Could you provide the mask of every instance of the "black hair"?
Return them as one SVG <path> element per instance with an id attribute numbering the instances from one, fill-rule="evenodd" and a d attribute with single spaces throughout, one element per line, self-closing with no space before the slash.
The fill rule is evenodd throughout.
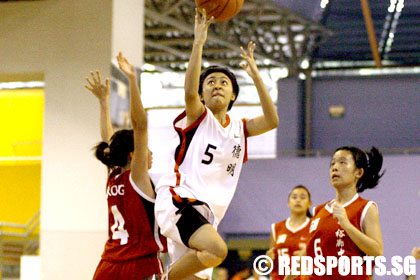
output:
<path id="1" fill-rule="evenodd" d="M 340 150 L 345 150 L 351 153 L 353 157 L 355 164 L 356 168 L 363 168 L 364 172 L 362 177 L 358 181 L 356 186 L 358 194 L 362 192 L 366 189 L 371 189 L 375 187 L 379 183 L 379 179 L 383 176 L 385 172 L 380 173 L 382 167 L 383 161 L 383 156 L 376 147 L 372 147 L 370 151 L 364 151 L 356 147 L 350 146 L 344 146 L 337 149 L 334 153 Z"/>
<path id="2" fill-rule="evenodd" d="M 124 129 L 115 132 L 110 140 L 110 145 L 106 142 L 101 142 L 94 147 L 95 153 L 96 158 L 108 167 L 110 168 L 117 167 L 123 167 L 127 165 L 128 161 L 128 157 L 130 153 L 134 151 L 134 141 L 133 130 L 128 130 Z M 110 151 L 105 151 L 108 149 Z"/>
<path id="3" fill-rule="evenodd" d="M 231 109 L 233 104 L 236 100 L 239 94 L 239 85 L 238 85 L 236 77 L 228 68 L 215 65 L 213 65 L 208 67 L 200 74 L 199 87 L 198 92 L 201 96 L 203 89 L 203 84 L 206 77 L 211 74 L 216 72 L 220 72 L 225 74 L 231 81 L 233 89 L 233 93 L 235 94 L 235 100 L 229 102 L 228 111 Z"/>
<path id="4" fill-rule="evenodd" d="M 298 185 L 294 187 L 293 187 L 291 191 L 289 192 L 288 199 L 289 200 L 292 193 L 295 189 L 303 189 L 307 192 L 309 201 L 311 201 L 311 194 L 307 187 L 306 187 L 303 185 Z M 307 217 L 312 218 L 313 216 L 308 207 L 306 214 Z"/>

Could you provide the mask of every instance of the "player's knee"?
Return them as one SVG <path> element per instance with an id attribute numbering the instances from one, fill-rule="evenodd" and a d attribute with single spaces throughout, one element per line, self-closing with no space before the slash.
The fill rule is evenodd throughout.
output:
<path id="1" fill-rule="evenodd" d="M 218 243 L 214 243 L 210 251 L 212 253 L 218 257 L 218 258 L 222 259 L 222 261 L 226 258 L 228 253 L 228 249 L 226 243 L 224 242 L 216 242 Z"/>
<path id="2" fill-rule="evenodd" d="M 206 267 L 215 267 L 221 264 L 225 258 L 227 256 L 221 257 L 220 257 L 208 251 L 198 251 L 197 254 L 197 256 L 200 262 Z"/>
<path id="3" fill-rule="evenodd" d="M 220 242 L 216 242 L 212 243 L 212 246 L 205 250 L 213 256 L 212 259 L 214 259 L 215 262 L 218 262 L 218 264 L 216 264 L 216 266 L 223 262 L 223 260 L 227 257 L 228 251 L 228 249 L 226 244 L 222 239 Z"/>

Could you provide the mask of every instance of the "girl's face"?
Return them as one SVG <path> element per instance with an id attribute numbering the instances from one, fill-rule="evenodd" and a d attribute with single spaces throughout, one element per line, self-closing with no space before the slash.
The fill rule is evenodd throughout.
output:
<path id="1" fill-rule="evenodd" d="M 364 172 L 362 168 L 356 168 L 352 153 L 346 150 L 339 150 L 334 154 L 332 159 L 330 163 L 330 167 L 329 171 L 330 175 L 330 180 L 333 187 L 337 188 L 341 188 L 356 185 L 358 181 L 362 176 Z"/>
<path id="2" fill-rule="evenodd" d="M 310 200 L 308 192 L 304 189 L 302 188 L 295 188 L 291 193 L 288 200 L 288 206 L 290 209 L 292 213 L 306 213 L 308 209 L 312 204 Z"/>
<path id="3" fill-rule="evenodd" d="M 230 102 L 235 100 L 235 95 L 233 92 L 233 88 L 232 83 L 228 76 L 221 72 L 213 72 L 204 79 L 203 86 L 203 91 L 201 97 L 204 104 L 212 110 L 215 109 L 219 111 L 228 108 Z"/>

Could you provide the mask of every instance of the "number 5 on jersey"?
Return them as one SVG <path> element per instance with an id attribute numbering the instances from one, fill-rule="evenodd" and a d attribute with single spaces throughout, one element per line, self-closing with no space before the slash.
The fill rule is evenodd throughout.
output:
<path id="1" fill-rule="evenodd" d="M 123 216 L 119 211 L 116 205 L 111 206 L 111 211 L 113 215 L 115 223 L 114 224 L 111 228 L 112 234 L 112 239 L 117 240 L 115 239 L 120 239 L 120 245 L 124 245 L 127 244 L 129 235 L 127 230 L 123 228 L 125 223 Z"/>
<path id="2" fill-rule="evenodd" d="M 207 160 L 203 159 L 201 162 L 204 164 L 208 165 L 209 164 L 213 161 L 213 156 L 215 155 L 213 155 L 211 150 L 209 149 L 213 149 L 216 150 L 217 148 L 217 147 L 210 144 L 209 143 L 204 154 L 209 158 Z"/>

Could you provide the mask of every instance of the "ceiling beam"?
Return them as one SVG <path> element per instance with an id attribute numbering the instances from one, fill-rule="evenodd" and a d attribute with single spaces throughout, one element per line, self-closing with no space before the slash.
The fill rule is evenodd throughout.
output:
<path id="1" fill-rule="evenodd" d="M 378 49 L 378 45 L 377 42 L 374 28 L 370 10 L 368 0 L 361 0 L 361 3 L 364 17 L 367 30 L 371 49 L 373 57 L 375 61 L 376 67 L 379 68 L 381 67 L 381 60 Z"/>
<path id="2" fill-rule="evenodd" d="M 180 58 L 182 58 L 175 61 L 156 61 L 148 60 L 148 62 L 152 64 L 157 66 L 162 65 L 168 65 L 172 63 L 186 63 L 190 60 L 189 59 L 190 52 L 181 51 L 177 49 L 169 47 L 145 38 L 144 41 L 146 46 L 166 52 L 174 55 Z M 206 58 L 203 58 L 202 61 L 205 62 L 210 63 Z M 221 64 L 218 65 L 222 66 L 226 66 L 227 65 Z M 144 54 L 147 55 L 147 53 Z"/>
<path id="3" fill-rule="evenodd" d="M 212 55 L 217 54 L 226 53 L 226 51 L 230 51 L 232 53 L 233 51 L 221 49 L 222 48 L 206 48 L 204 49 L 203 50 L 203 56 L 208 55 Z M 167 52 L 162 50 L 163 51 L 146 51 L 145 54 L 152 56 L 158 56 L 167 55 Z M 182 53 L 186 56 L 189 57 L 191 53 L 191 50 L 187 49 L 189 50 L 177 50 Z M 239 58 L 239 52 L 235 52 L 238 56 Z M 154 42 L 156 44 L 160 44 L 155 42 Z"/>
<path id="4" fill-rule="evenodd" d="M 185 52 L 183 52 L 177 49 L 169 47 L 163 44 L 160 43 L 162 42 L 157 43 L 151 40 L 145 38 L 144 41 L 146 46 L 163 51 L 167 52 L 176 56 L 184 57 L 186 56 Z"/>
<path id="5" fill-rule="evenodd" d="M 173 27 L 151 27 L 149 28 L 145 28 L 144 33 L 146 36 L 149 35 L 166 35 L 167 32 L 172 32 L 170 33 L 176 32 L 180 31 L 179 30 Z"/>
<path id="6" fill-rule="evenodd" d="M 167 7 L 161 12 L 165 15 L 171 14 L 173 12 L 180 6 L 186 2 L 190 0 L 178 0 L 178 2 L 169 7 Z M 168 1 L 167 4 L 167 5 L 171 5 L 170 4 L 171 1 Z"/>
<path id="7" fill-rule="evenodd" d="M 169 17 L 147 8 L 145 10 L 145 16 L 161 22 L 178 28 L 182 31 L 191 34 L 193 33 L 193 27 L 174 18 Z M 240 47 L 236 45 L 213 34 L 208 34 L 207 37 L 210 42 L 216 43 L 234 51 L 238 52 L 239 48 Z M 254 54 L 255 58 L 264 59 L 269 59 L 274 65 L 279 66 L 283 66 L 282 64 L 276 61 L 272 57 L 268 57 L 260 54 Z"/>
<path id="8" fill-rule="evenodd" d="M 218 58 L 214 59 L 210 58 L 207 58 L 206 61 L 207 62 L 211 64 L 224 65 L 227 63 L 232 62 L 237 62 L 237 65 L 239 69 L 240 67 L 239 63 L 243 60 L 240 58 Z M 175 59 L 177 60 L 159 61 L 154 61 L 148 60 L 148 63 L 158 66 L 159 65 L 181 64 L 189 62 L 187 60 L 183 60 Z M 262 64 L 258 64 L 258 68 L 265 67 L 278 67 L 271 64 L 266 65 Z M 231 65 L 227 67 L 232 67 L 232 65 Z"/>
<path id="9" fill-rule="evenodd" d="M 185 38 L 185 37 L 183 38 L 165 38 L 156 40 L 152 40 L 154 41 L 160 43 L 158 44 L 169 45 L 174 45 L 187 44 L 192 45 L 193 41 L 193 38 L 189 37 Z"/>

